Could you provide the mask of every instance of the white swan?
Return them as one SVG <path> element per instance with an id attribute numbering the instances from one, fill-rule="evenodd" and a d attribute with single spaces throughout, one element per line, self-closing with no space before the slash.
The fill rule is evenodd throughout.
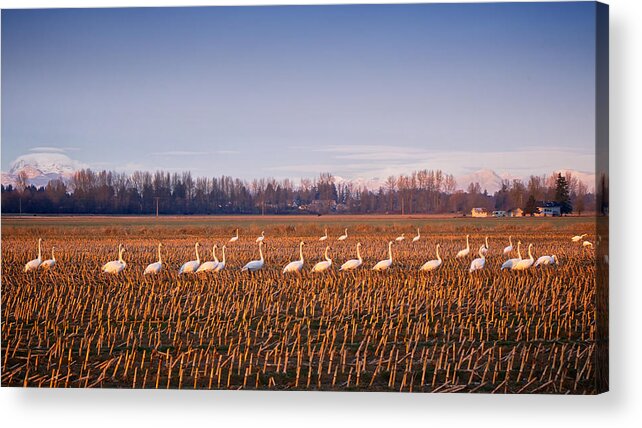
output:
<path id="1" fill-rule="evenodd" d="M 343 235 L 341 235 L 338 239 L 339 241 L 343 241 L 347 239 L 348 237 L 348 235 L 347 228 L 346 228 Z"/>
<path id="2" fill-rule="evenodd" d="M 556 265 L 558 264 L 558 260 L 556 256 L 554 255 L 549 256 L 545 255 L 540 257 L 539 257 L 536 261 L 534 265 L 535 267 L 547 265 Z"/>
<path id="3" fill-rule="evenodd" d="M 423 264 L 419 270 L 421 271 L 425 271 L 427 272 L 436 270 L 441 266 L 442 262 L 442 260 L 439 253 L 440 244 L 436 244 L 436 255 L 437 259 L 430 260 Z"/>
<path id="4" fill-rule="evenodd" d="M 360 250 L 361 244 L 359 241 L 356 246 L 357 254 L 357 258 L 346 261 L 340 268 L 339 271 L 344 271 L 353 270 L 359 267 L 363 262 L 362 257 L 361 259 Z"/>
<path id="5" fill-rule="evenodd" d="M 416 242 L 420 240 L 421 237 L 419 228 L 417 228 L 417 234 L 414 238 L 413 236 L 412 242 Z"/>
<path id="6" fill-rule="evenodd" d="M 393 241 L 389 241 L 388 246 L 388 250 L 389 258 L 384 260 L 379 261 L 372 269 L 372 270 L 377 271 L 382 271 L 387 269 L 390 268 L 393 262 L 392 249 Z"/>
<path id="7" fill-rule="evenodd" d="M 254 241 L 258 243 L 263 242 L 263 241 L 265 237 L 264 231 L 262 231 L 260 236 L 258 237 L 256 237 L 258 238 Z"/>
<path id="8" fill-rule="evenodd" d="M 186 262 L 180 267 L 179 271 L 179 275 L 189 273 L 195 273 L 201 264 L 199 255 L 198 250 L 200 244 L 197 242 L 195 245 L 196 260 Z"/>
<path id="9" fill-rule="evenodd" d="M 50 269 L 54 267 L 56 263 L 55 254 L 54 256 L 55 247 L 56 246 L 53 246 L 51 252 L 51 257 L 53 258 L 44 261 L 40 264 L 40 268 L 43 269 Z"/>
<path id="10" fill-rule="evenodd" d="M 572 242 L 578 242 L 582 240 L 588 234 L 581 234 L 583 235 L 578 235 L 574 236 L 571 238 Z"/>
<path id="11" fill-rule="evenodd" d="M 589 241 L 583 241 L 582 246 L 585 248 L 592 248 L 593 246 L 593 244 Z"/>
<path id="12" fill-rule="evenodd" d="M 475 271 L 483 269 L 485 266 L 485 256 L 482 250 L 485 246 L 483 244 L 479 249 L 479 255 L 480 257 L 475 259 L 472 261 L 469 270 L 470 274 L 471 273 Z"/>
<path id="13" fill-rule="evenodd" d="M 325 229 L 325 235 L 319 238 L 319 241 L 324 241 L 328 239 L 328 231 L 326 227 Z"/>
<path id="14" fill-rule="evenodd" d="M 144 275 L 160 273 L 162 269 L 162 265 L 161 248 L 164 245 L 161 243 L 159 243 L 157 253 L 158 251 L 158 261 L 154 263 L 149 264 L 145 269 L 144 271 Z"/>
<path id="15" fill-rule="evenodd" d="M 201 273 L 202 272 L 211 272 L 215 270 L 219 263 L 219 261 L 216 255 L 216 254 L 217 244 L 213 245 L 212 252 L 214 260 L 212 261 L 208 261 L 203 263 L 198 267 L 197 272 Z"/>
<path id="16" fill-rule="evenodd" d="M 485 239 L 485 244 L 482 251 L 485 257 L 487 255 L 489 248 L 488 240 L 488 236 L 486 236 Z"/>
<path id="17" fill-rule="evenodd" d="M 283 273 L 293 272 L 300 273 L 301 273 L 301 269 L 303 269 L 303 244 L 305 244 L 302 240 L 299 244 L 299 255 L 301 258 L 292 262 L 288 263 L 283 269 Z"/>
<path id="18" fill-rule="evenodd" d="M 521 271 L 529 269 L 534 263 L 535 261 L 533 256 L 531 252 L 533 245 L 534 244 L 530 243 L 528 249 L 528 254 L 529 258 L 523 259 L 516 264 L 512 267 L 512 270 Z"/>
<path id="19" fill-rule="evenodd" d="M 456 258 L 463 258 L 468 256 L 470 252 L 469 237 L 469 235 L 466 235 L 466 248 L 462 250 L 461 250 L 457 253 Z"/>
<path id="20" fill-rule="evenodd" d="M 237 227 L 235 236 L 231 237 L 228 242 L 230 242 L 230 243 L 238 241 L 239 237 L 239 234 L 238 229 Z"/>
<path id="21" fill-rule="evenodd" d="M 402 233 L 401 235 L 395 238 L 396 243 L 397 242 L 400 242 L 404 240 L 405 238 L 405 233 Z"/>
<path id="22" fill-rule="evenodd" d="M 304 259 L 302 249 L 304 245 L 304 241 L 301 241 L 299 245 L 300 259 L 289 263 L 285 266 L 282 272 L 283 273 L 288 273 L 293 272 L 300 273 L 303 267 L 304 263 Z"/>
<path id="23" fill-rule="evenodd" d="M 246 271 L 255 272 L 263 268 L 264 264 L 264 256 L 262 250 L 263 242 L 259 240 L 259 245 L 260 259 L 258 260 L 254 260 L 249 262 L 244 266 L 241 269 L 242 272 Z"/>
<path id="24" fill-rule="evenodd" d="M 325 260 L 316 263 L 312 269 L 312 272 L 322 272 L 328 270 L 332 265 L 332 260 L 329 258 L 328 253 L 330 247 L 326 246 L 324 258 Z"/>
<path id="25" fill-rule="evenodd" d="M 506 260 L 502 265 L 500 270 L 509 269 L 509 270 L 513 268 L 513 266 L 514 266 L 522 260 L 521 251 L 520 246 L 521 248 L 521 241 L 518 241 L 517 246 L 517 250 L 518 256 L 519 257 Z"/>
<path id="26" fill-rule="evenodd" d="M 513 251 L 512 236 L 509 236 L 509 246 L 506 246 L 503 251 L 503 254 L 506 255 L 510 254 Z"/>
<path id="27" fill-rule="evenodd" d="M 119 256 L 118 260 L 111 261 L 102 266 L 102 271 L 106 273 L 113 274 L 117 274 L 121 272 L 126 268 L 126 264 L 122 256 L 125 249 L 120 243 L 118 249 Z"/>
<path id="28" fill-rule="evenodd" d="M 223 270 L 225 267 L 226 261 L 226 257 L 225 253 L 226 247 L 224 244 L 222 247 L 222 261 L 219 262 L 214 270 L 215 272 L 219 272 Z"/>
<path id="29" fill-rule="evenodd" d="M 32 260 L 25 264 L 24 271 L 25 272 L 26 272 L 37 269 L 40 265 L 42 263 L 41 248 L 41 243 L 42 239 L 40 237 L 38 240 L 38 256 L 37 258 Z"/>

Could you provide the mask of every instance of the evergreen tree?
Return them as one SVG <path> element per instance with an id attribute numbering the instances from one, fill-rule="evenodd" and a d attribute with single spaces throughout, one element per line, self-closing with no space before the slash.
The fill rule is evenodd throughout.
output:
<path id="1" fill-rule="evenodd" d="M 556 182 L 555 200 L 560 206 L 562 215 L 571 213 L 573 209 L 571 201 L 569 189 L 569 185 L 565 177 L 559 172 Z"/>
<path id="2" fill-rule="evenodd" d="M 528 215 L 533 216 L 537 211 L 536 201 L 534 196 L 535 195 L 531 194 L 530 195 L 523 210 L 525 215 Z"/>

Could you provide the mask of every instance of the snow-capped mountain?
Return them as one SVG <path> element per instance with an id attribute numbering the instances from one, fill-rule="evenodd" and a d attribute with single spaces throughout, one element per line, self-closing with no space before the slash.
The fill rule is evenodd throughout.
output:
<path id="1" fill-rule="evenodd" d="M 8 173 L 2 173 L 2 185 L 15 185 L 18 175 L 22 172 L 26 173 L 28 183 L 37 187 L 45 186 L 50 181 L 56 179 L 69 180 L 75 172 L 87 166 L 73 159 L 62 153 L 54 152 L 37 152 L 23 155 L 15 159 L 12 163 Z"/>
<path id="2" fill-rule="evenodd" d="M 360 189 L 365 188 L 369 190 L 377 190 L 381 187 L 386 187 L 385 180 L 376 177 L 368 179 L 362 177 L 358 177 L 354 179 L 347 179 L 339 176 L 335 176 L 334 179 L 335 184 L 352 184 L 356 189 Z"/>
<path id="3" fill-rule="evenodd" d="M 491 194 L 502 188 L 501 187 L 503 178 L 494 171 L 489 169 L 483 169 L 464 175 L 456 177 L 455 179 L 457 183 L 457 189 L 466 190 L 470 183 L 479 183 L 482 191 L 486 190 Z"/>
<path id="4" fill-rule="evenodd" d="M 468 174 L 456 177 L 457 188 L 466 191 L 470 183 L 479 183 L 482 190 L 486 189 L 490 195 L 501 189 L 503 179 L 504 180 L 512 181 L 514 179 L 521 179 L 525 184 L 529 181 L 529 176 L 521 177 L 507 173 L 499 174 L 492 170 L 488 169 L 484 169 Z M 593 173 L 567 169 L 565 170 L 559 170 L 554 172 L 561 172 L 563 175 L 569 173 L 587 186 L 589 192 L 593 192 L 595 187 L 595 174 Z M 551 172 L 544 175 L 550 176 L 553 172 Z"/>

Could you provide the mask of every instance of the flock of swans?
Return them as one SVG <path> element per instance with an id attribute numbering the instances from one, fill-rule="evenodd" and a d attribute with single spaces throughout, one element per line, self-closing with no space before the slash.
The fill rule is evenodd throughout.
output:
<path id="1" fill-rule="evenodd" d="M 195 273 L 212 272 L 220 272 L 226 268 L 226 245 L 221 246 L 222 260 L 218 260 L 217 253 L 218 246 L 214 245 L 212 249 L 213 260 L 202 262 L 199 253 L 200 243 L 195 243 L 195 260 L 188 261 L 182 264 L 178 272 L 179 275 Z M 517 258 L 508 258 L 502 265 L 500 270 L 524 271 L 533 267 L 553 265 L 558 265 L 557 255 L 544 255 L 535 260 L 532 252 L 533 244 L 528 244 L 528 257 L 523 259 L 521 251 L 521 241 L 517 241 Z M 38 238 L 38 257 L 25 264 L 24 272 L 40 269 L 45 270 L 52 269 L 56 263 L 54 252 L 55 247 L 52 248 L 51 259 L 42 261 L 42 239 Z M 262 231 L 260 236 L 256 238 L 260 258 L 247 263 L 241 268 L 242 272 L 255 272 L 261 270 L 265 265 L 263 248 L 266 232 Z M 109 274 L 117 274 L 125 270 L 127 264 L 123 258 L 125 247 L 119 243 L 118 250 L 118 259 L 105 263 L 101 268 L 102 272 Z M 392 241 L 388 241 L 388 258 L 377 262 L 371 269 L 375 271 L 385 271 L 393 265 L 393 255 L 392 248 L 395 242 L 399 243 L 406 239 L 403 233 Z M 484 269 L 489 249 L 488 236 L 479 248 L 478 253 L 479 257 L 472 260 L 469 269 L 470 273 Z M 287 264 L 282 270 L 283 274 L 294 273 L 301 274 L 305 262 L 303 250 L 305 244 L 302 240 L 299 244 L 299 252 L 300 258 Z M 361 244 L 359 241 L 356 245 L 356 258 L 348 260 L 340 266 L 339 271 L 350 271 L 359 268 L 363 263 L 360 250 Z M 443 261 L 440 255 L 440 243 L 435 247 L 436 259 L 425 262 L 418 270 L 425 272 L 437 271 L 442 265 Z M 158 261 L 150 264 L 143 271 L 144 275 L 150 275 L 160 273 L 163 269 L 163 264 L 161 251 L 163 244 L 159 242 L 157 251 Z M 325 248 L 323 260 L 317 263 L 312 267 L 311 272 L 323 272 L 331 269 L 333 263 L 329 255 L 330 245 Z M 466 235 L 466 247 L 455 254 L 455 259 L 467 259 L 471 252 L 469 235 Z M 581 242 L 584 248 L 592 248 L 592 243 L 583 239 L 587 234 L 572 236 L 571 241 L 576 243 Z M 513 245 L 512 236 L 509 236 L 509 245 L 503 249 L 503 255 L 509 257 L 513 251 Z M 227 243 L 233 243 L 239 240 L 239 233 L 237 228 L 235 234 Z M 345 241 L 348 237 L 347 227 L 342 235 L 338 237 L 337 241 Z M 422 236 L 417 228 L 417 235 L 413 237 L 412 242 L 418 242 Z M 325 241 L 329 239 L 327 228 L 323 237 L 319 237 L 319 241 Z"/>

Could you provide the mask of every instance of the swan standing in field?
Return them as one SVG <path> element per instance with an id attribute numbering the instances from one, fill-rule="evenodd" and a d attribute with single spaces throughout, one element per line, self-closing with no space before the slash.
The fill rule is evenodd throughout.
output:
<path id="1" fill-rule="evenodd" d="M 520 246 L 521 248 L 521 241 L 518 241 L 517 246 L 517 250 L 518 256 L 519 257 L 506 260 L 502 265 L 500 270 L 508 269 L 510 270 L 518 263 L 522 260 Z"/>
<path id="2" fill-rule="evenodd" d="M 332 260 L 329 258 L 328 253 L 330 247 L 326 245 L 324 257 L 325 260 L 316 263 L 312 269 L 312 272 L 322 272 L 328 269 L 332 266 Z"/>
<path id="3" fill-rule="evenodd" d="M 343 241 L 347 239 L 348 237 L 348 235 L 347 228 L 346 228 L 343 235 L 341 235 L 338 239 L 339 241 Z"/>
<path id="4" fill-rule="evenodd" d="M 466 248 L 462 250 L 461 250 L 457 253 L 456 258 L 464 258 L 468 256 L 470 252 L 469 237 L 469 235 L 466 235 Z"/>
<path id="5" fill-rule="evenodd" d="M 382 271 L 387 269 L 391 267 L 393 261 L 392 250 L 393 241 L 389 241 L 388 246 L 388 250 L 389 258 L 384 260 L 379 261 L 372 269 L 372 270 L 377 271 Z"/>
<path id="6" fill-rule="evenodd" d="M 262 231 L 260 236 L 258 237 L 257 238 L 255 242 L 259 243 L 264 241 L 265 236 L 264 231 Z"/>
<path id="7" fill-rule="evenodd" d="M 441 266 L 442 262 L 442 260 L 439 253 L 440 244 L 436 244 L 436 255 L 437 259 L 430 260 L 423 264 L 419 270 L 427 272 L 436 270 Z"/>
<path id="8" fill-rule="evenodd" d="M 230 238 L 228 242 L 230 242 L 230 243 L 238 241 L 239 237 L 238 227 L 236 230 L 236 235 L 231 238 Z"/>
<path id="9" fill-rule="evenodd" d="M 197 272 L 201 273 L 202 272 L 211 272 L 215 270 L 219 263 L 219 261 L 216 255 L 216 253 L 217 245 L 215 244 L 212 249 L 212 253 L 214 260 L 212 261 L 208 261 L 203 263 L 198 267 Z"/>
<path id="10" fill-rule="evenodd" d="M 523 259 L 516 264 L 512 267 L 512 270 L 521 271 L 529 269 L 534 263 L 535 261 L 531 251 L 533 244 L 531 243 L 528 248 L 528 254 L 529 258 Z"/>
<path id="11" fill-rule="evenodd" d="M 44 261 L 40 264 L 40 268 L 45 270 L 50 269 L 54 267 L 56 263 L 55 254 L 54 256 L 55 247 L 56 246 L 53 246 L 51 252 L 51 259 L 46 260 Z"/>
<path id="12" fill-rule="evenodd" d="M 475 271 L 483 269 L 485 266 L 485 255 L 482 250 L 484 249 L 484 245 L 482 245 L 479 249 L 479 255 L 480 257 L 475 259 L 472 261 L 469 269 L 469 273 L 471 273 Z"/>
<path id="13" fill-rule="evenodd" d="M 593 246 L 593 244 L 589 241 L 583 241 L 582 246 L 585 248 L 592 248 Z"/>
<path id="14" fill-rule="evenodd" d="M 42 263 L 41 248 L 41 243 L 42 239 L 40 237 L 38 240 L 38 256 L 37 258 L 32 260 L 27 263 L 26 264 L 24 268 L 24 272 L 26 272 L 37 269 L 40 265 Z"/>
<path id="15" fill-rule="evenodd" d="M 482 251 L 485 257 L 487 255 L 489 248 L 488 240 L 488 236 L 486 236 L 485 239 L 485 244 Z"/>
<path id="16" fill-rule="evenodd" d="M 357 256 L 357 258 L 346 261 L 340 268 L 339 271 L 344 271 L 353 270 L 357 268 L 361 265 L 363 261 L 361 257 L 360 252 L 361 243 L 359 241 L 356 246 Z"/>
<path id="17" fill-rule="evenodd" d="M 259 247 L 260 259 L 258 260 L 254 260 L 249 262 L 244 266 L 241 269 L 242 272 L 247 271 L 251 272 L 255 272 L 263 268 L 264 264 L 264 256 L 262 251 L 263 241 L 259 241 Z"/>
<path id="18" fill-rule="evenodd" d="M 126 264 L 122 256 L 125 249 L 121 244 L 119 244 L 118 251 L 119 256 L 118 260 L 111 261 L 102 266 L 102 271 L 106 273 L 113 274 L 117 274 L 121 272 L 126 268 Z"/>
<path id="19" fill-rule="evenodd" d="M 395 238 L 396 243 L 397 242 L 400 242 L 404 240 L 405 238 L 405 233 L 402 233 L 401 235 Z"/>
<path id="20" fill-rule="evenodd" d="M 198 269 L 201 263 L 200 261 L 200 257 L 198 251 L 200 244 L 197 242 L 195 245 L 196 260 L 190 261 L 187 262 L 182 265 L 179 270 L 179 275 L 187 273 L 195 273 Z"/>
<path id="21" fill-rule="evenodd" d="M 536 260 L 536 261 L 534 265 L 535 267 L 547 265 L 557 265 L 558 263 L 557 257 L 554 255 L 549 256 L 545 255 L 540 257 Z"/>
<path id="22" fill-rule="evenodd" d="M 289 263 L 285 266 L 282 273 L 286 273 L 293 272 L 300 273 L 303 267 L 304 263 L 304 259 L 302 249 L 304 245 L 305 244 L 302 240 L 299 245 L 300 259 Z"/>
<path id="23" fill-rule="evenodd" d="M 583 235 L 578 235 L 574 236 L 571 238 L 572 242 L 578 242 L 582 240 L 588 234 L 581 234 Z"/>
<path id="24" fill-rule="evenodd" d="M 417 228 L 417 235 L 414 237 L 413 237 L 412 241 L 413 243 L 419 241 L 421 237 L 419 228 Z"/>
<path id="25" fill-rule="evenodd" d="M 160 273 L 162 269 L 162 264 L 161 251 L 162 243 L 158 243 L 158 261 L 154 263 L 149 264 L 145 269 L 144 271 L 144 275 Z"/>
<path id="26" fill-rule="evenodd" d="M 215 267 L 214 272 L 218 272 L 222 271 L 225 267 L 226 262 L 226 258 L 225 253 L 226 247 L 224 244 L 222 247 L 222 261 L 218 262 L 217 266 Z"/>
<path id="27" fill-rule="evenodd" d="M 506 246 L 503 251 L 504 256 L 505 255 L 508 255 L 513 251 L 512 236 L 509 236 L 509 246 Z"/>
<path id="28" fill-rule="evenodd" d="M 324 241 L 328 239 L 328 231 L 326 227 L 325 229 L 325 235 L 319 238 L 319 241 Z"/>

